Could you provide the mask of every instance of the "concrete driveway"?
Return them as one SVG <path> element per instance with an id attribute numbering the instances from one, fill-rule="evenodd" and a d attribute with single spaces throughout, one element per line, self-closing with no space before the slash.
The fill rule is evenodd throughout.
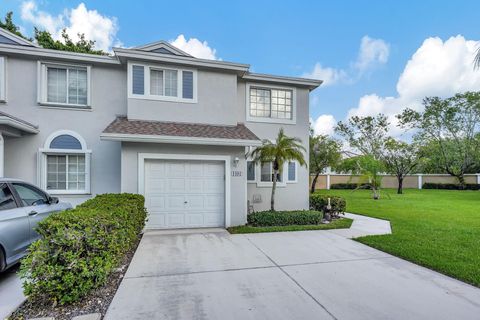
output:
<path id="1" fill-rule="evenodd" d="M 16 273 L 18 270 L 18 266 L 16 266 L 11 268 L 3 273 L 0 273 L 0 319 L 4 319 L 20 305 L 25 299 L 22 288 L 21 281 Z"/>
<path id="2" fill-rule="evenodd" d="M 255 234 L 245 235 L 230 235 L 224 230 L 193 230 L 181 232 L 167 232 L 153 231 L 145 234 L 122 283 L 106 315 L 107 320 L 137 319 L 357 319 L 480 319 L 480 290 L 461 282 L 350 240 L 352 234 L 338 230 Z"/>

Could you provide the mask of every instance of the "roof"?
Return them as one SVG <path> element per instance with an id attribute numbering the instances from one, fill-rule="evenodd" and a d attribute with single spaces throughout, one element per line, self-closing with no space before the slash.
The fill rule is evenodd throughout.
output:
<path id="1" fill-rule="evenodd" d="M 4 112 L 0 111 L 0 124 L 6 125 L 20 130 L 24 132 L 31 133 L 39 133 L 38 126 L 30 123 L 24 120 L 11 115 Z"/>
<path id="2" fill-rule="evenodd" d="M 10 44 L 26 46 L 35 47 L 39 47 L 38 45 L 15 34 L 5 29 L 1 28 L 0 29 L 0 36 L 6 38 L 4 39 L 8 39 Z"/>
<path id="3" fill-rule="evenodd" d="M 260 139 L 243 124 L 231 125 L 201 124 L 192 123 L 170 122 L 139 120 L 131 120 L 126 117 L 122 116 L 116 118 L 103 132 L 101 136 L 103 140 L 113 140 L 139 142 L 173 143 L 192 144 L 202 144 L 223 145 L 240 146 L 261 145 Z"/>
<path id="4" fill-rule="evenodd" d="M 165 41 L 161 40 L 156 42 L 132 48 L 132 49 L 146 51 L 161 53 L 171 54 L 189 57 L 193 57 L 193 56 Z"/>
<path id="5" fill-rule="evenodd" d="M 288 84 L 292 85 L 305 86 L 312 90 L 320 86 L 323 82 L 323 80 L 295 77 L 280 76 L 267 74 L 253 73 L 248 72 L 241 78 L 248 80 L 254 81 L 258 81 L 273 82 L 281 84 Z"/>

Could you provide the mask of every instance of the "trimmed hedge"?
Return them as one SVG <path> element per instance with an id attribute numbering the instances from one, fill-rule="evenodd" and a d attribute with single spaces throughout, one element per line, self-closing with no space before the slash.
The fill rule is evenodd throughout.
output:
<path id="1" fill-rule="evenodd" d="M 367 184 L 362 184 L 359 188 L 359 185 L 355 183 L 337 183 L 335 184 L 331 184 L 330 189 L 336 189 L 349 190 L 358 189 L 356 188 L 365 189 L 370 189 L 370 186 Z"/>
<path id="2" fill-rule="evenodd" d="M 453 190 L 480 190 L 480 184 L 466 184 L 463 189 L 461 187 L 459 184 L 439 183 L 424 183 L 422 187 L 424 189 L 434 189 Z"/>
<path id="3" fill-rule="evenodd" d="M 146 215 L 143 196 L 131 194 L 103 194 L 91 199 L 73 209 L 54 214 L 39 223 L 37 230 L 42 237 L 30 246 L 27 256 L 23 259 L 20 271 L 25 294 L 36 301 L 47 301 L 56 304 L 64 304 L 73 302 L 88 294 L 91 290 L 105 284 L 112 271 L 117 268 L 121 260 L 136 242 L 144 226 Z"/>
<path id="4" fill-rule="evenodd" d="M 332 208 L 331 211 L 334 215 L 343 214 L 346 209 L 346 200 L 342 197 L 325 195 L 321 194 L 310 194 L 310 208 L 313 210 L 325 212 L 326 208 L 328 204 L 328 198 L 330 198 L 330 203 Z"/>
<path id="5" fill-rule="evenodd" d="M 315 225 L 320 224 L 323 217 L 323 213 L 318 211 L 312 211 L 304 210 L 302 211 L 268 211 L 258 212 L 252 213 L 247 216 L 248 225 L 257 227 L 276 226 L 301 225 Z"/>

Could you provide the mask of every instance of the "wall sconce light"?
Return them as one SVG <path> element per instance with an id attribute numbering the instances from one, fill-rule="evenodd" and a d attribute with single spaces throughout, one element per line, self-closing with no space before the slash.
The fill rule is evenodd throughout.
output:
<path id="1" fill-rule="evenodd" d="M 235 157 L 233 161 L 233 167 L 237 168 L 236 167 L 238 166 L 239 162 L 239 158 L 237 157 Z"/>

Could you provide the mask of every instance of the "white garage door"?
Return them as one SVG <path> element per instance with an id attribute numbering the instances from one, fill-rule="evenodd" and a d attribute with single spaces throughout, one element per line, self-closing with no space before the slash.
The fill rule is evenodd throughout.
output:
<path id="1" fill-rule="evenodd" d="M 145 160 L 145 192 L 146 204 L 149 215 L 148 228 L 182 228 L 217 227 L 225 225 L 225 197 L 224 162 L 218 161 L 187 161 L 165 160 Z"/>

